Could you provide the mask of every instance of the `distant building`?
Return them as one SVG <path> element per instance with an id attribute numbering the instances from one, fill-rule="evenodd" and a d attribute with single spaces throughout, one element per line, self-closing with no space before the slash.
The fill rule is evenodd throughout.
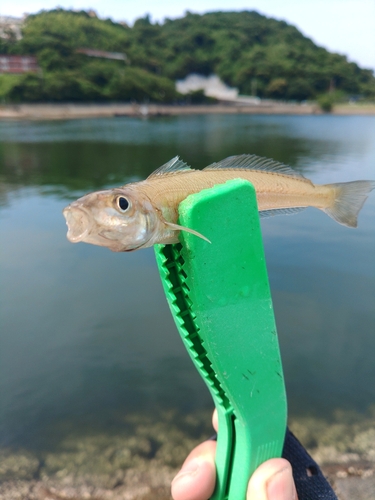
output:
<path id="1" fill-rule="evenodd" d="M 109 52 L 93 49 L 80 48 L 75 51 L 77 52 L 86 55 L 90 57 L 95 57 L 108 59 L 121 60 L 125 61 L 128 59 L 127 58 L 126 54 L 122 53 L 114 52 Z"/>
<path id="2" fill-rule="evenodd" d="M 19 41 L 22 37 L 22 27 L 27 16 L 27 14 L 20 18 L 9 16 L 0 16 L 0 38 L 9 39 L 13 35 Z"/>
<path id="3" fill-rule="evenodd" d="M 40 70 L 40 69 L 37 63 L 36 57 L 32 56 L 8 55 L 0 55 L 0 73 L 15 73 L 36 72 Z"/>
<path id="4" fill-rule="evenodd" d="M 186 94 L 199 90 L 203 90 L 206 96 L 215 98 L 219 100 L 230 101 L 235 101 L 238 96 L 238 89 L 229 87 L 223 83 L 217 75 L 212 75 L 208 77 L 196 74 L 190 74 L 183 80 L 178 80 L 176 83 L 176 88 L 179 93 Z"/>
<path id="5" fill-rule="evenodd" d="M 89 9 L 86 11 L 89 16 L 90 17 L 94 18 L 98 18 L 97 12 L 93 9 Z"/>
<path id="6" fill-rule="evenodd" d="M 249 105 L 258 105 L 260 102 L 260 97 L 239 95 L 238 89 L 227 86 L 217 75 L 211 75 L 207 77 L 202 75 L 194 74 L 190 74 L 183 80 L 176 81 L 176 90 L 182 94 L 187 94 L 194 91 L 203 90 L 205 95 L 216 99 L 220 101 L 238 104 Z"/>

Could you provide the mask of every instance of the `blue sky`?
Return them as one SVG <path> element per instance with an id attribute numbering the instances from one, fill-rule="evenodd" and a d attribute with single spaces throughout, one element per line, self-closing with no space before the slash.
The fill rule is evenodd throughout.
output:
<path id="1" fill-rule="evenodd" d="M 2 0 L 0 6 L 0 15 L 20 16 L 25 12 L 34 13 L 42 9 L 49 9 L 59 6 L 66 8 L 94 8 L 100 17 L 109 17 L 116 21 L 122 20 L 132 24 L 135 19 L 149 13 L 153 21 L 161 21 L 166 17 L 173 18 L 182 16 L 186 10 L 199 13 L 218 10 L 256 10 L 262 14 L 284 20 L 296 26 L 307 36 L 313 39 L 315 43 L 332 51 L 347 55 L 350 61 L 355 61 L 363 67 L 375 69 L 375 0 L 256 0 L 252 1 L 234 0 L 160 0 L 156 1 L 136 0 L 19 0 L 6 1 Z"/>

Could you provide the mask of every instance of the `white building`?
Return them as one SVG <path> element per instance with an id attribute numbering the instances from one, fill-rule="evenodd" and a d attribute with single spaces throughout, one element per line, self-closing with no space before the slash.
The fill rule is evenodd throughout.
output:
<path id="1" fill-rule="evenodd" d="M 26 14 L 21 18 L 9 16 L 0 16 L 0 38 L 8 38 L 10 33 L 14 34 L 17 40 L 20 40 L 22 37 L 22 28 L 24 21 L 27 16 Z"/>
<path id="2" fill-rule="evenodd" d="M 196 74 L 190 74 L 183 80 L 178 80 L 176 83 L 176 88 L 179 93 L 183 94 L 187 94 L 194 91 L 203 90 L 206 96 L 215 98 L 224 101 L 235 101 L 238 96 L 238 89 L 229 87 L 222 82 L 218 76 L 214 75 L 207 76 L 209 77 Z"/>
<path id="3" fill-rule="evenodd" d="M 216 98 L 217 100 L 236 104 L 237 105 L 259 105 L 261 101 L 259 97 L 251 96 L 239 95 L 239 92 L 237 88 L 232 88 L 223 83 L 217 75 L 211 75 L 207 77 L 202 75 L 194 74 L 190 74 L 183 80 L 176 81 L 176 90 L 182 94 L 187 94 L 199 90 L 203 90 L 206 96 Z"/>

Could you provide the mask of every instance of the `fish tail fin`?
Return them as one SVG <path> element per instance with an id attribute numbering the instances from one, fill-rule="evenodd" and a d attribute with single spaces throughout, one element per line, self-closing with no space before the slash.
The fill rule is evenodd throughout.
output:
<path id="1" fill-rule="evenodd" d="M 354 181 L 343 183 L 328 184 L 325 186 L 335 190 L 336 195 L 332 205 L 322 210 L 339 223 L 353 228 L 357 227 L 357 217 L 370 192 L 375 188 L 375 181 Z"/>

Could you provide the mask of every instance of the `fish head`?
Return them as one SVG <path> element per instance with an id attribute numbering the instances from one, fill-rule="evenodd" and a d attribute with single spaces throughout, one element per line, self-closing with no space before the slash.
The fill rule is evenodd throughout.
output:
<path id="1" fill-rule="evenodd" d="M 91 193 L 80 198 L 66 207 L 63 212 L 68 228 L 67 238 L 74 243 L 81 241 L 105 247 L 117 252 L 134 250 L 140 248 L 150 246 L 154 243 L 153 238 L 160 223 L 158 213 L 146 195 L 125 186 L 125 187 Z"/>

